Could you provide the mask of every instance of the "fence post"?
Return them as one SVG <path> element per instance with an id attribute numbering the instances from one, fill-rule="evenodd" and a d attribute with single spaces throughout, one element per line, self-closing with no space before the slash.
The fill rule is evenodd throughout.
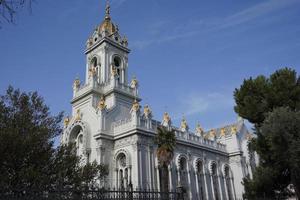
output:
<path id="1" fill-rule="evenodd" d="M 176 188 L 177 198 L 176 200 L 184 200 L 184 195 L 185 191 L 183 187 L 184 186 L 179 186 Z"/>

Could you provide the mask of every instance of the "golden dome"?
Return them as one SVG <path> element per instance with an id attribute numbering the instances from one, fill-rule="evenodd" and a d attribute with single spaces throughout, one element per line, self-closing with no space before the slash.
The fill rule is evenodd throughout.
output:
<path id="1" fill-rule="evenodd" d="M 98 32 L 101 32 L 99 33 L 107 31 L 110 34 L 112 34 L 116 32 L 116 27 L 111 21 L 109 17 L 109 19 L 105 18 L 104 20 L 98 28 Z"/>

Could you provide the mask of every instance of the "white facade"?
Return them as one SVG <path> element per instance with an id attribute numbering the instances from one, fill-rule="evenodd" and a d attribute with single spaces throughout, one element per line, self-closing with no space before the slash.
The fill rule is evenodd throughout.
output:
<path id="1" fill-rule="evenodd" d="M 153 139 L 158 125 L 170 126 L 175 129 L 177 141 L 174 158 L 169 168 L 169 180 L 170 190 L 174 190 L 179 185 L 186 186 L 188 199 L 216 199 L 220 200 L 241 199 L 244 190 L 241 181 L 247 175 L 252 175 L 252 168 L 256 166 L 255 156 L 249 152 L 247 146 L 249 138 L 253 137 L 244 124 L 242 118 L 233 124 L 206 132 L 198 125 L 195 132 L 189 131 L 187 123 L 184 118 L 179 129 L 171 125 L 171 118 L 165 113 L 162 122 L 154 120 L 150 108 L 146 105 L 142 110 L 139 103 L 141 99 L 138 95 L 138 82 L 135 78 L 128 83 L 128 56 L 129 52 L 127 39 L 119 34 L 118 28 L 111 21 L 108 5 L 105 18 L 101 25 L 97 27 L 87 42 L 86 56 L 87 60 L 85 81 L 82 85 L 77 78 L 73 84 L 72 117 L 65 119 L 64 132 L 61 139 L 62 143 L 76 142 L 77 154 L 82 156 L 84 162 L 91 162 L 95 161 L 109 165 L 109 175 L 105 185 L 111 187 L 126 188 L 131 182 L 134 188 L 160 189 L 160 179 L 155 145 Z"/>

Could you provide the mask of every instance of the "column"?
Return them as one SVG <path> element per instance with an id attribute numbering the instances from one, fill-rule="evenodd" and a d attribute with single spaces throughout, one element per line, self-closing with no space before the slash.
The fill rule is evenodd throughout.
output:
<path id="1" fill-rule="evenodd" d="M 116 189 L 118 189 L 118 169 L 117 168 L 115 169 L 116 175 Z"/>
<path id="2" fill-rule="evenodd" d="M 204 171 L 203 177 L 204 181 L 205 191 L 206 200 L 209 200 L 208 193 L 207 177 L 207 173 L 205 172 Z"/>
<path id="3" fill-rule="evenodd" d="M 213 180 L 213 176 L 214 175 L 210 174 L 210 179 L 211 183 L 212 193 L 213 199 L 215 199 L 214 186 Z"/>
<path id="4" fill-rule="evenodd" d="M 223 192 L 222 194 L 221 181 L 221 176 L 219 175 L 217 175 L 219 188 L 219 195 L 220 193 L 219 197 L 220 195 L 220 200 L 223 200 L 223 194 L 222 196 Z"/>
<path id="5" fill-rule="evenodd" d="M 190 171 L 191 173 L 189 161 L 187 161 L 187 169 L 188 181 L 188 185 L 189 199 L 192 200 L 192 191 L 191 180 Z"/>
<path id="6" fill-rule="evenodd" d="M 181 169 L 177 168 L 177 176 L 178 182 L 178 186 L 181 186 L 181 179 L 180 174 L 180 170 Z"/>
<path id="7" fill-rule="evenodd" d="M 147 155 L 148 159 L 148 171 L 147 169 L 148 175 L 148 180 L 150 189 L 152 190 L 153 186 L 152 185 L 152 172 L 151 167 L 152 169 L 151 160 L 151 150 L 149 146 L 148 148 L 148 157 Z"/>
<path id="8" fill-rule="evenodd" d="M 170 162 L 170 165 L 168 167 L 169 181 L 169 191 L 172 191 L 173 190 L 172 177 L 171 164 Z"/>
<path id="9" fill-rule="evenodd" d="M 229 200 L 229 197 L 227 185 L 227 179 L 224 175 L 223 180 L 224 180 L 223 183 L 224 181 L 224 185 L 225 191 L 226 199 Z"/>
<path id="10" fill-rule="evenodd" d="M 144 185 L 143 180 L 144 182 L 143 177 L 143 173 L 142 158 L 142 153 L 141 148 L 138 149 L 139 163 L 139 172 L 140 170 L 139 176 L 140 182 L 139 180 L 140 184 L 140 188 L 143 189 Z"/>
<path id="11" fill-rule="evenodd" d="M 196 187 L 197 199 L 200 199 L 199 188 L 199 183 L 198 174 L 196 171 L 195 173 Z"/>
<path id="12" fill-rule="evenodd" d="M 232 191 L 232 194 L 233 200 L 236 200 L 236 195 L 235 191 L 233 178 L 231 177 L 230 179 Z"/>

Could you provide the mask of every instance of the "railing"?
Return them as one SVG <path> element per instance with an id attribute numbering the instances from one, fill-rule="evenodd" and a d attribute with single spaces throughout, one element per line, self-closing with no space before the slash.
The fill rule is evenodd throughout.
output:
<path id="1" fill-rule="evenodd" d="M 184 200 L 184 196 L 182 188 L 178 188 L 176 191 L 168 192 L 164 192 L 149 190 L 137 190 L 139 189 L 133 190 L 108 190 L 104 189 L 94 190 L 74 190 L 70 189 L 66 190 L 58 190 L 38 191 L 34 190 L 28 191 L 29 190 L 24 190 L 5 192 L 0 192 L 0 199 L 11 200 Z"/>
<path id="2" fill-rule="evenodd" d="M 74 97 L 77 97 L 87 92 L 88 90 L 93 89 L 100 92 L 101 93 L 105 93 L 113 89 L 116 89 L 135 96 L 137 95 L 135 89 L 134 89 L 127 85 L 119 83 L 115 85 L 114 86 L 112 81 L 104 83 L 102 83 L 100 84 L 96 82 L 88 82 L 87 84 L 83 85 L 80 86 L 80 87 L 75 93 Z"/>

